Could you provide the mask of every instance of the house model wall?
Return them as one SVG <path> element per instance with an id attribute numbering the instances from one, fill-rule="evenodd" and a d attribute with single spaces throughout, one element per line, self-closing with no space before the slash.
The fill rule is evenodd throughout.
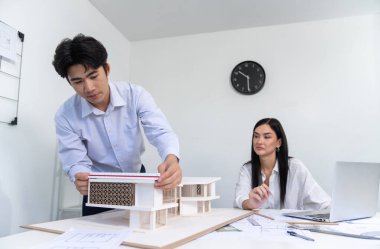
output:
<path id="1" fill-rule="evenodd" d="M 220 198 L 221 197 L 216 195 L 216 190 L 215 183 L 221 178 L 215 177 L 184 177 L 181 184 L 180 189 L 181 194 L 179 210 L 181 215 L 195 215 L 210 212 L 211 210 L 211 200 Z"/>
<path id="2" fill-rule="evenodd" d="M 153 230 L 167 224 L 168 216 L 185 215 L 197 215 L 211 211 L 211 200 L 219 198 L 216 194 L 215 182 L 221 179 L 216 177 L 183 177 L 182 182 L 177 188 L 167 190 L 155 189 L 154 184 L 160 174 L 136 173 L 95 173 L 89 175 L 89 186 L 87 206 L 123 209 L 127 210 L 127 219 L 131 228 L 137 228 Z"/>

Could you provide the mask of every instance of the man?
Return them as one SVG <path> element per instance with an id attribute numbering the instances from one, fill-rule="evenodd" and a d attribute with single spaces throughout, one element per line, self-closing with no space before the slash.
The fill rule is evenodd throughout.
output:
<path id="1" fill-rule="evenodd" d="M 75 184 L 78 191 L 83 195 L 82 215 L 88 215 L 106 211 L 107 209 L 86 207 L 88 188 L 88 176 L 90 172 L 146 172 L 141 160 L 141 155 L 145 149 L 139 123 L 143 128 L 146 136 L 150 143 L 156 147 L 163 161 L 158 167 L 160 176 L 155 184 L 155 188 L 166 189 L 175 188 L 182 180 L 182 171 L 179 165 L 179 145 L 178 140 L 161 110 L 157 107 L 151 95 L 142 87 L 124 82 L 109 82 L 110 66 L 107 61 L 107 51 L 99 41 L 91 37 L 80 34 L 71 39 L 65 39 L 56 47 L 53 64 L 58 74 L 67 80 L 76 93 L 61 106 L 55 116 L 56 129 L 59 145 L 59 155 L 64 170 Z"/>

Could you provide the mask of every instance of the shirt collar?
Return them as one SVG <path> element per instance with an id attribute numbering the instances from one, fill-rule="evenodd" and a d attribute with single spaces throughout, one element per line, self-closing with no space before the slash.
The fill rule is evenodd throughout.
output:
<path id="1" fill-rule="evenodd" d="M 277 161 L 276 159 L 276 162 L 272 172 L 280 173 L 279 172 L 278 159 Z"/>
<path id="2" fill-rule="evenodd" d="M 111 99 L 110 103 L 113 107 L 124 106 L 126 105 L 126 102 L 120 94 L 117 88 L 114 83 L 111 82 L 109 83 L 111 95 Z"/>
<path id="3" fill-rule="evenodd" d="M 123 106 L 127 104 L 126 103 L 125 101 L 117 90 L 115 85 L 111 82 L 109 82 L 110 92 L 110 103 L 108 108 L 107 109 L 111 107 L 113 110 L 113 107 Z M 94 115 L 99 115 L 104 114 L 104 112 L 98 109 L 93 106 L 85 99 L 81 97 L 80 100 L 81 101 L 82 117 L 83 118 L 87 116 L 92 113 L 96 114 Z"/>
<path id="4" fill-rule="evenodd" d="M 81 106 L 82 114 L 82 118 L 86 117 L 88 115 L 94 111 L 94 110 L 98 110 L 90 104 L 87 100 L 82 97 L 80 97 Z"/>

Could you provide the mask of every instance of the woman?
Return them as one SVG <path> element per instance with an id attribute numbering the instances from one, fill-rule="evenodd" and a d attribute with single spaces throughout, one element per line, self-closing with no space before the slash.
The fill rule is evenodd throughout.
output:
<path id="1" fill-rule="evenodd" d="M 317 183 L 313 178 L 311 174 L 301 161 L 295 158 L 288 158 L 288 147 L 285 133 L 279 121 L 273 118 L 266 118 L 258 121 L 254 128 L 252 140 L 251 160 L 241 167 L 240 172 L 239 180 L 236 186 L 235 201 L 235 206 L 244 209 L 269 208 L 274 209 L 296 209 L 303 210 L 310 209 L 315 210 L 329 207 L 330 203 L 330 198 L 322 188 Z"/>

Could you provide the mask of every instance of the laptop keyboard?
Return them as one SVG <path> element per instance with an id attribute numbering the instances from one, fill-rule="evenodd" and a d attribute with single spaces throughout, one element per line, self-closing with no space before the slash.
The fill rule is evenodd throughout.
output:
<path id="1" fill-rule="evenodd" d="M 325 219 L 329 219 L 330 215 L 329 213 L 324 213 L 326 214 L 315 214 L 307 215 L 308 217 L 315 218 Z"/>

